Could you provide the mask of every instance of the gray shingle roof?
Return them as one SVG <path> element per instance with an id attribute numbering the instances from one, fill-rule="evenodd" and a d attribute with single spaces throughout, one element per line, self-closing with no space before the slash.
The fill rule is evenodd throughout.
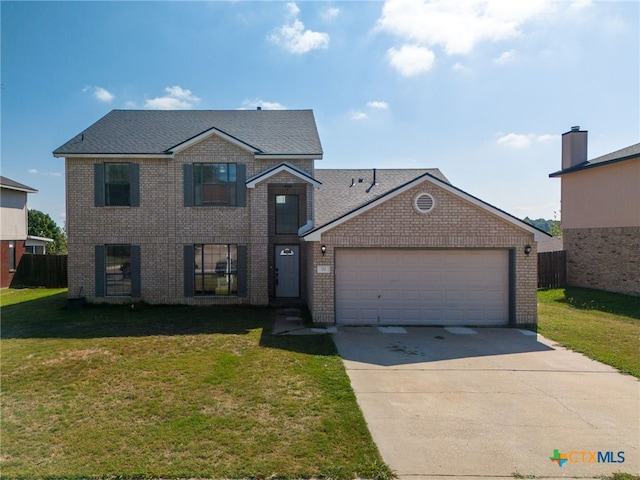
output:
<path id="1" fill-rule="evenodd" d="M 314 175 L 316 179 L 322 183 L 322 187 L 315 191 L 315 225 L 319 227 L 370 202 L 375 199 L 427 173 L 448 183 L 446 177 L 437 169 L 376 169 L 376 185 L 367 192 L 373 181 L 373 169 L 316 169 Z"/>
<path id="2" fill-rule="evenodd" d="M 95 123 L 55 150 L 53 155 L 78 154 L 158 154 L 169 153 L 175 147 L 193 138 L 210 130 L 215 129 L 230 136 L 265 155 L 322 155 L 322 150 L 312 110 L 168 110 L 164 111 L 146 110 L 113 110 Z"/>
<path id="3" fill-rule="evenodd" d="M 10 179 L 6 177 L 0 176 L 0 186 L 14 190 L 23 191 L 29 193 L 37 193 L 38 190 L 15 181 Z"/>
<path id="4" fill-rule="evenodd" d="M 638 143 L 598 157 L 565 170 L 561 170 L 550 174 L 549 177 L 556 177 L 565 174 L 609 164 L 629 160 L 640 157 L 640 143 Z"/>

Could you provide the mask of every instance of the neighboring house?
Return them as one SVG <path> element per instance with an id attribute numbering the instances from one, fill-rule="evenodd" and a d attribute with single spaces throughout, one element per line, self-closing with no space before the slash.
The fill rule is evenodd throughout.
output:
<path id="1" fill-rule="evenodd" d="M 578 127 L 574 127 L 562 136 L 562 169 L 549 176 L 561 178 L 561 190 L 563 242 L 567 258 L 567 281 L 569 285 L 578 286 L 636 295 L 640 295 L 640 143 L 619 150 L 587 161 L 587 131 L 581 131 Z"/>
<path id="2" fill-rule="evenodd" d="M 43 255 L 47 253 L 47 244 L 54 242 L 54 239 L 32 235 L 28 235 L 25 244 L 25 251 L 26 253 Z"/>
<path id="3" fill-rule="evenodd" d="M 118 302 L 140 300 L 157 303 L 268 305 L 273 299 L 295 299 L 307 302 L 316 324 L 532 325 L 536 323 L 536 240 L 548 235 L 451 185 L 437 169 L 405 170 L 316 170 L 313 163 L 324 156 L 312 111 L 115 111 L 110 113 L 53 152 L 66 160 L 67 190 L 67 221 L 70 292 L 82 291 L 91 302 Z"/>
<path id="4" fill-rule="evenodd" d="M 42 239 L 38 237 L 32 237 L 28 235 L 28 223 L 27 194 L 32 193 L 37 193 L 37 190 L 25 185 L 4 177 L 0 177 L 0 209 L 1 213 L 0 250 L 1 269 L 0 278 L 0 288 L 6 288 L 10 285 L 22 256 L 34 242 L 43 241 L 53 241 L 50 239 Z"/>

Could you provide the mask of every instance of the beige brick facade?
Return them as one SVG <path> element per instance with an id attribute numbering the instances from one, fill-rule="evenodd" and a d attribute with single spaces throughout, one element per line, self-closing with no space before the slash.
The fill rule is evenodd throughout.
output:
<path id="1" fill-rule="evenodd" d="M 314 322 L 321 324 L 331 324 L 335 322 L 335 275 L 319 274 L 313 265 L 327 265 L 335 272 L 335 249 L 343 247 L 384 248 L 458 248 L 473 249 L 484 248 L 512 250 L 514 274 L 511 323 L 517 325 L 532 325 L 537 323 L 537 259 L 533 234 L 488 212 L 433 184 L 426 182 L 396 196 L 322 234 L 321 242 L 308 242 L 310 295 L 308 299 Z M 433 211 L 427 214 L 418 213 L 414 208 L 414 197 L 420 193 L 428 193 L 434 198 L 435 204 Z M 525 245 L 531 245 L 533 249 L 527 257 L 524 252 Z M 321 244 L 327 247 L 326 255 L 322 256 L 320 249 Z"/>
<path id="2" fill-rule="evenodd" d="M 610 228 L 572 228 L 563 230 L 563 242 L 567 257 L 567 281 L 569 285 L 610 291 L 633 295 L 640 295 L 640 227 L 612 227 Z"/>
<path id="3" fill-rule="evenodd" d="M 410 189 L 388 197 L 386 201 L 323 233 L 320 241 L 308 241 L 296 235 L 276 235 L 274 195 L 294 194 L 299 196 L 299 224 L 304 225 L 314 218 L 315 187 L 285 170 L 265 177 L 246 190 L 246 206 L 184 207 L 184 165 L 195 163 L 233 163 L 246 165 L 246 179 L 251 178 L 282 162 L 277 159 L 262 159 L 214 134 L 168 158 L 67 158 L 67 221 L 69 256 L 69 295 L 83 294 L 91 302 L 127 302 L 140 300 L 156 304 L 189 304 L 193 305 L 238 304 L 267 305 L 275 293 L 275 245 L 298 245 L 300 249 L 300 296 L 308 302 L 315 323 L 330 324 L 335 323 L 335 249 L 347 247 L 466 249 L 501 249 L 509 252 L 512 283 L 510 306 L 511 324 L 530 325 L 537 322 L 536 292 L 537 268 L 534 234 L 529 230 L 518 227 L 516 221 L 508 221 L 432 182 L 423 181 Z M 247 296 L 185 296 L 185 247 L 196 244 L 228 244 L 247 247 Z M 140 246 L 141 297 L 96 297 L 96 245 L 128 244 Z M 119 161 L 138 163 L 140 203 L 137 207 L 94 207 L 94 164 Z M 428 215 L 417 212 L 413 201 L 416 195 L 425 192 L 434 197 L 435 207 Z M 287 158 L 286 162 L 314 176 L 314 160 Z M 319 265 L 330 266 L 330 274 L 316 272 Z M 527 257 L 524 252 L 525 244 L 534 248 Z M 319 247 L 327 245 L 326 255 L 322 255 Z"/>
<path id="4" fill-rule="evenodd" d="M 282 172 L 247 190 L 247 207 L 184 207 L 184 192 L 183 163 L 230 163 L 245 164 L 247 179 L 281 162 L 277 160 L 255 160 L 255 155 L 213 135 L 168 159 L 138 158 L 66 158 L 67 192 L 67 222 L 69 257 L 69 295 L 76 295 L 81 292 L 91 302 L 126 302 L 141 300 L 149 303 L 164 304 L 184 303 L 197 305 L 218 304 L 240 304 L 267 305 L 269 301 L 269 266 L 272 253 L 270 249 L 268 199 L 269 189 L 301 182 L 298 178 Z M 247 275 L 247 297 L 217 296 L 184 297 L 184 244 L 245 244 L 248 250 Z M 128 244 L 141 246 L 141 296 L 138 300 L 127 297 L 96 297 L 95 282 L 95 245 Z M 139 164 L 140 207 L 94 207 L 94 163 L 129 162 Z M 313 175 L 313 160 L 288 160 L 289 163 Z M 309 188 L 303 187 L 299 191 L 303 199 L 305 216 L 309 213 L 305 196 Z"/>

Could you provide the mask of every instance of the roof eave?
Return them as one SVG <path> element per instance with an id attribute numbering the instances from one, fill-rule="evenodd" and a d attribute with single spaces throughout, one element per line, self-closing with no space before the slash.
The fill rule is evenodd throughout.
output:
<path id="1" fill-rule="evenodd" d="M 3 185 L 0 185 L 1 188 L 6 189 L 22 192 L 29 193 L 38 193 L 38 190 L 29 188 L 22 188 L 1 184 Z"/>
<path id="2" fill-rule="evenodd" d="M 591 169 L 599 167 L 613 164 L 625 161 L 636 159 L 640 159 L 640 155 L 636 154 L 600 162 L 593 163 L 593 161 L 586 162 L 564 170 L 560 170 L 549 174 L 549 178 L 555 178 L 563 176 L 563 175 Z"/>
<path id="3" fill-rule="evenodd" d="M 111 158 L 115 159 L 128 158 L 133 159 L 138 158 L 162 158 L 169 159 L 174 158 L 174 154 L 162 152 L 163 153 L 77 153 L 53 152 L 53 156 L 57 158 Z"/>
<path id="4" fill-rule="evenodd" d="M 439 179 L 428 173 L 422 175 L 347 213 L 327 223 L 308 232 L 301 237 L 308 241 L 320 241 L 322 233 L 326 232 L 347 221 L 410 189 L 426 180 L 439 186 L 450 193 L 462 198 L 471 203 L 519 228 L 533 234 L 535 242 L 551 237 L 549 234 L 515 217 L 510 214 L 479 199 L 450 184 Z"/>
<path id="5" fill-rule="evenodd" d="M 273 153 L 256 153 L 255 156 L 256 159 L 265 160 L 298 160 L 302 159 L 315 160 L 320 160 L 324 157 L 322 153 L 281 153 L 277 154 Z"/>

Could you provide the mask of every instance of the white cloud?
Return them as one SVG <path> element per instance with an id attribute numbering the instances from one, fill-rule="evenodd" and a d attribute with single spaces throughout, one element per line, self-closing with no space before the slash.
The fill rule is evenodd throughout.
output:
<path id="1" fill-rule="evenodd" d="M 376 109 L 380 109 L 384 110 L 388 109 L 388 103 L 384 101 L 368 101 L 366 105 L 371 108 Z"/>
<path id="2" fill-rule="evenodd" d="M 392 47 L 387 52 L 390 62 L 399 72 L 402 76 L 414 76 L 429 71 L 432 67 L 435 60 L 435 54 L 429 49 L 425 47 L 414 45 L 403 45 L 399 50 Z"/>
<path id="3" fill-rule="evenodd" d="M 353 120 L 359 121 L 368 119 L 368 115 L 366 113 L 358 111 L 351 113 L 350 118 Z"/>
<path id="4" fill-rule="evenodd" d="M 292 53 L 303 54 L 316 49 L 327 49 L 329 42 L 329 34 L 321 32 L 316 32 L 306 29 L 303 23 L 297 17 L 300 11 L 296 4 L 292 2 L 287 4 L 291 21 L 279 27 L 266 37 L 268 40 L 282 47 Z"/>
<path id="5" fill-rule="evenodd" d="M 242 102 L 241 110 L 251 109 L 255 109 L 259 107 L 266 110 L 283 110 L 287 108 L 287 107 L 277 102 L 270 102 L 257 99 L 251 100 L 247 99 Z"/>
<path id="6" fill-rule="evenodd" d="M 514 59 L 515 54 L 513 49 L 504 52 L 494 60 L 494 63 L 501 65 L 503 65 L 510 62 Z"/>
<path id="7" fill-rule="evenodd" d="M 286 8 L 288 9 L 288 13 L 291 17 L 295 17 L 300 13 L 300 9 L 299 8 L 296 4 L 295 2 L 291 2 L 287 3 Z"/>
<path id="8" fill-rule="evenodd" d="M 577 0 L 571 3 L 569 8 L 574 12 L 584 10 L 591 7 L 594 3 L 590 0 Z"/>
<path id="9" fill-rule="evenodd" d="M 30 168 L 32 169 L 28 169 L 28 173 L 33 174 L 38 174 L 42 175 L 60 177 L 62 174 L 59 172 L 41 172 L 38 170 L 34 168 Z"/>
<path id="10" fill-rule="evenodd" d="M 326 19 L 332 19 L 337 17 L 340 13 L 340 9 L 335 7 L 333 7 L 326 10 L 322 13 L 322 16 Z"/>
<path id="11" fill-rule="evenodd" d="M 189 89 L 184 89 L 179 86 L 174 86 L 165 88 L 166 95 L 164 96 L 146 100 L 144 107 L 150 109 L 165 110 L 188 109 L 193 108 L 195 104 L 199 102 L 200 98 L 196 97 Z"/>
<path id="12" fill-rule="evenodd" d="M 92 92 L 93 96 L 98 100 L 105 103 L 111 103 L 116 96 L 104 88 L 96 86 L 97 87 L 86 87 L 83 89 L 83 93 Z"/>
<path id="13" fill-rule="evenodd" d="M 544 134 L 536 137 L 536 140 L 543 143 L 553 141 L 560 140 L 561 136 L 560 135 L 548 134 Z"/>
<path id="14" fill-rule="evenodd" d="M 381 15 L 377 23 L 378 29 L 392 34 L 415 47 L 432 49 L 438 45 L 449 55 L 465 55 L 470 53 L 478 43 L 485 41 L 494 42 L 501 41 L 521 35 L 523 25 L 554 8 L 550 0 L 390 0 L 386 0 Z M 406 71 L 406 64 L 402 63 L 402 71 Z"/>
<path id="15" fill-rule="evenodd" d="M 509 134 L 502 136 L 496 140 L 496 144 L 512 148 L 524 148 L 529 146 L 534 142 L 545 143 L 559 139 L 559 135 L 544 134 L 540 135 L 532 134 L 523 134 L 509 133 Z"/>
<path id="16" fill-rule="evenodd" d="M 462 72 L 469 72 L 471 69 L 468 67 L 459 62 L 457 62 L 453 65 L 452 69 L 455 71 Z"/>
<path id="17" fill-rule="evenodd" d="M 496 143 L 499 145 L 502 145 L 513 148 L 523 148 L 529 146 L 531 143 L 533 135 L 529 134 L 528 135 L 511 133 L 497 139 Z"/>

